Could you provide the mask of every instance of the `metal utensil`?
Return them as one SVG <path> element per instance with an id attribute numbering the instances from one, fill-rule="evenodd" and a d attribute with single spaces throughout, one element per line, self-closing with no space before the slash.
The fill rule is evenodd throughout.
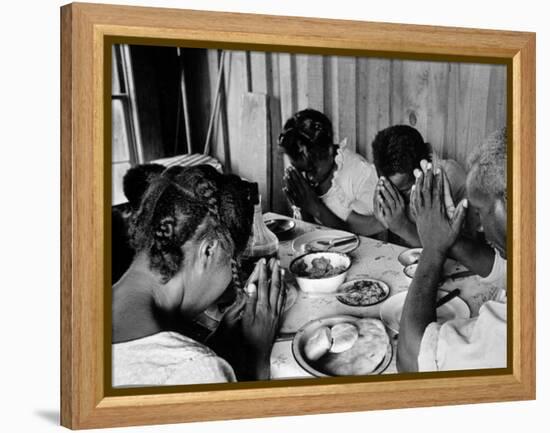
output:
<path id="1" fill-rule="evenodd" d="M 436 309 L 440 307 L 456 297 L 460 295 L 460 289 L 457 288 L 450 292 L 446 295 L 440 298 L 436 303 Z"/>
<path id="2" fill-rule="evenodd" d="M 457 272 L 444 277 L 445 282 L 446 281 L 450 280 L 454 280 L 471 276 L 478 275 L 474 272 L 470 271 L 459 271 L 461 272 Z"/>
<path id="3" fill-rule="evenodd" d="M 356 236 L 354 235 L 352 236 L 348 236 L 337 238 L 332 239 L 328 241 L 329 240 L 318 240 L 311 242 L 311 246 L 320 251 L 327 251 L 332 248 L 337 247 L 343 246 L 349 243 L 356 242 Z"/>
<path id="4" fill-rule="evenodd" d="M 325 240 L 321 240 L 315 241 L 318 243 L 322 245 L 327 245 L 334 246 L 339 245 L 342 243 L 346 243 L 348 242 L 356 239 L 356 235 L 349 235 L 351 236 L 346 236 L 338 238 L 334 238 L 329 241 Z"/>

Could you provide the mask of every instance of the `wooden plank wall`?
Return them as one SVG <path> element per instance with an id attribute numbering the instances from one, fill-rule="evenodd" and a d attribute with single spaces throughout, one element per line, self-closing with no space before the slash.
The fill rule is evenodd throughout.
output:
<path id="1" fill-rule="evenodd" d="M 455 159 L 465 166 L 469 152 L 490 132 L 506 124 L 506 67 L 499 65 L 433 62 L 275 53 L 233 51 L 226 53 L 224 83 L 221 102 L 222 113 L 214 130 L 212 153 L 229 169 L 245 177 L 250 173 L 257 175 L 257 169 L 251 170 L 259 153 L 265 155 L 270 179 L 257 179 L 262 185 L 271 185 L 264 198 L 264 209 L 284 212 L 288 210 L 280 187 L 285 162 L 277 147 L 277 138 L 285 121 L 296 111 L 309 107 L 323 111 L 332 120 L 336 140 L 348 139 L 349 144 L 372 162 L 371 143 L 377 131 L 391 125 L 403 123 L 415 126 L 442 157 Z M 252 152 L 243 147 L 243 138 L 250 137 L 245 130 L 258 127 L 242 118 L 243 96 L 250 92 L 268 96 L 267 127 L 272 141 L 258 144 L 263 147 Z M 210 81 L 210 96 L 212 102 L 215 94 L 215 78 L 220 56 L 216 49 L 208 52 Z"/>

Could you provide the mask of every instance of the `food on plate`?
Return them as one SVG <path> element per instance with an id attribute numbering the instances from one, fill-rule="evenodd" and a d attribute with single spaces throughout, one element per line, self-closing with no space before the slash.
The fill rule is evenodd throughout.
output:
<path id="1" fill-rule="evenodd" d="M 358 330 L 356 326 L 350 323 L 340 323 L 333 326 L 330 331 L 332 342 L 330 348 L 330 352 L 335 353 L 341 353 L 350 349 L 354 345 L 357 340 L 359 335 Z"/>
<path id="2" fill-rule="evenodd" d="M 367 318 L 349 322 L 338 323 L 332 326 L 322 326 L 309 338 L 304 347 L 304 355 L 315 369 L 333 376 L 354 375 L 364 375 L 373 373 L 382 363 L 386 358 L 390 349 L 390 340 L 384 325 L 379 319 Z"/>
<path id="3" fill-rule="evenodd" d="M 375 304 L 383 300 L 388 295 L 388 291 L 380 282 L 369 280 L 359 280 L 350 285 L 338 290 L 338 292 L 342 294 L 337 296 L 338 301 L 350 306 L 366 306 Z"/>
<path id="4" fill-rule="evenodd" d="M 350 349 L 356 342 L 359 334 L 356 326 L 350 323 L 339 323 L 331 327 L 322 326 L 309 338 L 304 347 L 304 352 L 307 358 L 311 361 L 316 361 L 329 352 L 336 353 L 340 353 Z"/>
<path id="5" fill-rule="evenodd" d="M 358 329 L 358 337 L 355 343 L 350 349 L 339 353 L 332 353 L 330 351 L 316 361 L 315 366 L 319 370 L 331 375 L 337 376 L 352 375 L 366 375 L 374 372 L 386 357 L 390 343 L 389 337 L 383 324 L 380 320 L 371 318 L 365 318 L 352 323 Z"/>
<path id="6" fill-rule="evenodd" d="M 306 343 L 304 347 L 304 352 L 307 358 L 311 361 L 316 361 L 324 355 L 330 350 L 332 342 L 331 333 L 330 327 L 325 326 L 321 326 Z"/>
<path id="7" fill-rule="evenodd" d="M 330 259 L 325 257 L 317 257 L 311 261 L 311 267 L 309 268 L 305 261 L 301 260 L 296 263 L 294 267 L 294 272 L 297 276 L 307 278 L 315 279 L 328 278 L 339 274 L 345 271 L 347 267 L 345 265 L 335 266 L 332 265 Z"/>

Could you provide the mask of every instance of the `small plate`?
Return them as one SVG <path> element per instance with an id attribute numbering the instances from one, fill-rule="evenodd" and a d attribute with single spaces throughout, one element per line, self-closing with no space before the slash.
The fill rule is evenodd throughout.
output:
<path id="1" fill-rule="evenodd" d="M 296 334 L 293 340 L 292 347 L 293 356 L 300 366 L 310 374 L 317 377 L 333 377 L 325 372 L 320 371 L 308 361 L 304 353 L 305 344 L 318 329 L 323 326 L 327 326 L 331 327 L 339 323 L 351 323 L 361 319 L 361 317 L 346 315 L 337 315 L 313 320 L 305 324 Z M 377 367 L 368 375 L 377 375 L 382 373 L 389 365 L 392 359 L 393 353 L 391 340 L 387 347 L 385 356 Z"/>
<path id="2" fill-rule="evenodd" d="M 416 270 L 417 265 L 423 250 L 422 248 L 413 248 L 404 251 L 398 256 L 398 260 L 404 267 L 404 272 L 409 278 L 413 277 Z M 456 260 L 449 258 L 447 258 L 444 263 L 443 274 L 444 277 L 462 272 L 468 271 L 468 269 Z"/>
<path id="3" fill-rule="evenodd" d="M 404 267 L 403 271 L 407 277 L 411 279 L 413 278 L 415 273 L 418 266 L 417 262 Z"/>
<path id="4" fill-rule="evenodd" d="M 359 279 L 351 280 L 341 285 L 337 292 L 337 300 L 346 305 L 354 307 L 365 307 L 375 305 L 385 300 L 389 296 L 390 290 L 389 286 L 384 282 L 376 279 L 368 278 L 363 278 Z M 369 287 L 356 287 L 362 283 L 376 283 L 383 293 L 377 299 L 371 299 L 365 298 L 372 289 Z"/>
<path id="5" fill-rule="evenodd" d="M 413 248 L 404 251 L 398 256 L 398 260 L 404 267 L 417 263 L 423 250 L 422 248 Z"/>
<path id="6" fill-rule="evenodd" d="M 315 246 L 318 241 L 326 241 L 328 242 L 334 239 L 350 236 L 355 236 L 355 240 L 341 246 L 337 246 L 329 249 L 330 252 L 336 252 L 349 253 L 355 250 L 359 245 L 359 237 L 349 232 L 337 230 L 318 230 L 304 234 L 295 239 L 292 244 L 292 247 L 295 252 L 299 254 L 316 251 Z"/>
<path id="7" fill-rule="evenodd" d="M 295 221 L 291 219 L 283 218 L 275 218 L 273 219 L 268 219 L 264 221 L 269 230 L 273 232 L 275 235 L 279 236 L 288 233 L 294 229 L 296 225 Z"/>
<path id="8" fill-rule="evenodd" d="M 380 312 L 380 317 L 386 326 L 394 332 L 398 334 L 400 320 L 403 307 L 407 293 L 406 291 L 397 294 L 389 298 L 381 305 Z M 443 323 L 453 319 L 462 318 L 466 319 L 470 317 L 471 313 L 467 304 L 459 297 L 455 297 L 437 309 L 437 319 L 438 323 Z M 449 292 L 442 290 L 438 290 L 438 299 L 448 294 Z"/>
<path id="9" fill-rule="evenodd" d="M 447 259 L 444 264 L 443 268 L 443 272 L 442 279 L 459 275 L 468 276 L 466 275 L 474 273 L 469 272 L 467 268 L 458 262 L 452 259 Z M 408 278 L 412 279 L 415 273 L 419 263 L 414 263 L 404 267 L 403 271 Z"/>

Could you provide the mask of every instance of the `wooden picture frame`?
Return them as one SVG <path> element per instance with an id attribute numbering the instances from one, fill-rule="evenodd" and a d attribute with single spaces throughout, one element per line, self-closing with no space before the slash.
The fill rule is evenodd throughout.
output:
<path id="1" fill-rule="evenodd" d="M 271 16 L 76 3 L 61 7 L 61 196 L 61 424 L 73 429 L 334 412 L 531 399 L 535 399 L 535 35 L 531 33 Z M 108 395 L 105 378 L 104 347 L 111 330 L 104 320 L 110 313 L 110 305 L 105 305 L 104 287 L 111 284 L 105 258 L 110 256 L 108 223 L 105 210 L 110 184 L 104 122 L 104 65 L 110 53 L 107 42 L 117 38 L 151 39 L 202 47 L 246 47 L 250 49 L 383 56 L 480 62 L 497 61 L 509 65 L 508 125 L 509 129 L 509 193 L 511 197 L 508 244 L 513 248 L 509 277 L 509 369 L 497 372 L 479 372 L 471 375 L 426 373 L 371 380 L 331 379 L 292 383 L 287 381 L 197 386 L 186 392 L 137 393 L 133 395 Z"/>

